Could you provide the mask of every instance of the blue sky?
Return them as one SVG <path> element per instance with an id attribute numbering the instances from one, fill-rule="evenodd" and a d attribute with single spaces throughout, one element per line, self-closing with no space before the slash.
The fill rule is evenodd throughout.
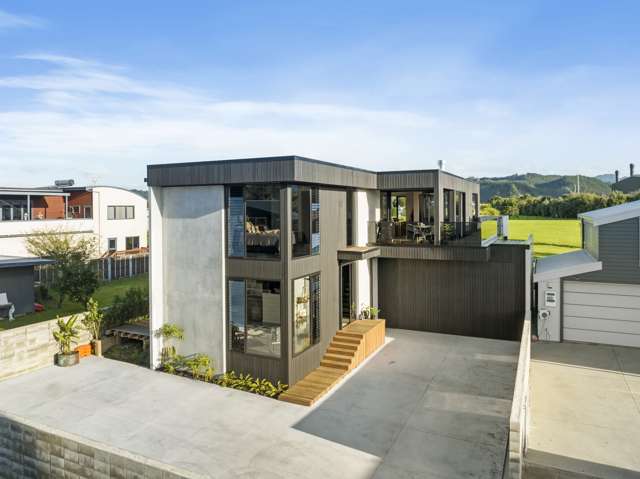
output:
<path id="1" fill-rule="evenodd" d="M 0 2 L 0 185 L 45 185 L 57 178 L 74 178 L 79 182 L 142 187 L 146 164 L 154 163 L 293 154 L 379 170 L 435 167 L 438 159 L 444 159 L 448 170 L 462 175 L 489 176 L 528 172 L 596 174 L 627 169 L 627 163 L 637 160 L 640 136 L 640 1 L 470 2 L 284 2 L 20 1 Z"/>

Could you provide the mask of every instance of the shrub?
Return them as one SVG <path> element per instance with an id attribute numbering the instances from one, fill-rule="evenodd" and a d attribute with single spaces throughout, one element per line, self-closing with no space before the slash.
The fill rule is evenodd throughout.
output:
<path id="1" fill-rule="evenodd" d="M 41 284 L 35 288 L 35 296 L 36 302 L 41 303 L 43 303 L 48 300 L 52 298 L 51 297 L 49 290 L 47 286 L 43 284 Z"/>
<path id="2" fill-rule="evenodd" d="M 501 212 L 497 209 L 489 205 L 485 204 L 482 204 L 480 210 L 480 215 L 483 216 L 499 216 Z"/>
<path id="3" fill-rule="evenodd" d="M 148 315 L 149 311 L 149 301 L 148 290 L 145 288 L 131 288 L 122 296 L 116 296 L 111 306 L 105 314 L 104 319 L 105 328 L 108 329 L 121 325 L 135 318 Z"/>
<path id="4" fill-rule="evenodd" d="M 288 389 L 288 385 L 284 384 L 279 381 L 275 385 L 268 380 L 255 378 L 248 374 L 244 375 L 242 374 L 238 375 L 233 371 L 222 374 L 213 380 L 214 383 L 222 386 L 254 393 L 267 397 L 276 398 Z"/>

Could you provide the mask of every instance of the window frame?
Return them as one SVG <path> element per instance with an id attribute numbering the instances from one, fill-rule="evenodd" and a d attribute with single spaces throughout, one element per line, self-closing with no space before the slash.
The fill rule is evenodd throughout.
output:
<path id="1" fill-rule="evenodd" d="M 321 283 L 321 271 L 317 271 L 312 273 L 302 275 L 291 279 L 292 308 L 291 311 L 291 350 L 292 358 L 297 357 L 317 347 L 321 342 L 321 296 L 322 292 Z M 318 296 L 317 300 L 318 304 L 318 320 L 317 336 L 314 338 L 313 331 L 313 327 L 311 330 L 311 338 L 310 345 L 301 351 L 297 352 L 295 350 L 295 341 L 294 337 L 295 333 L 295 328 L 294 324 L 295 318 L 295 289 L 294 285 L 295 281 L 309 277 L 309 283 L 311 289 L 311 278 L 317 276 L 319 285 L 318 290 Z M 310 297 L 309 301 L 310 315 L 313 314 L 312 300 L 310 290 Z"/>
<path id="2" fill-rule="evenodd" d="M 227 353 L 234 353 L 253 357 L 264 358 L 276 361 L 280 361 L 285 357 L 283 354 L 283 344 L 286 344 L 283 340 L 283 329 L 282 298 L 283 294 L 282 287 L 282 279 L 260 279 L 232 276 L 228 276 L 226 279 L 226 313 L 227 316 L 226 325 L 228 331 L 226 335 L 228 343 L 226 349 Z M 246 280 L 265 282 L 276 282 L 280 284 L 280 350 L 278 356 L 257 353 L 255 352 L 247 352 L 247 287 Z M 244 285 L 244 343 L 243 352 L 233 348 L 231 321 L 231 311 L 230 290 L 229 285 L 230 281 L 242 281 Z"/>
<path id="3" fill-rule="evenodd" d="M 117 237 L 110 237 L 112 238 L 107 238 L 107 251 L 110 252 L 117 252 Z M 111 241 L 113 241 L 115 246 L 114 245 L 114 249 L 113 250 L 110 246 Z"/>
<path id="4" fill-rule="evenodd" d="M 111 221 L 112 220 L 116 220 L 120 221 L 125 220 L 135 220 L 135 205 L 107 205 L 107 220 Z M 118 208 L 123 208 L 124 217 L 118 219 Z M 131 211 L 132 216 L 128 218 L 128 212 Z M 113 215 L 111 214 L 113 211 Z"/>
<path id="5" fill-rule="evenodd" d="M 129 236 L 125 237 L 125 250 L 128 251 L 141 248 L 140 247 L 140 236 L 138 235 L 134 236 Z M 137 241 L 138 246 L 136 247 L 129 248 L 128 245 L 128 241 L 131 239 L 136 239 Z"/>
<path id="6" fill-rule="evenodd" d="M 290 222 L 291 224 L 290 232 L 292 235 L 294 231 L 292 226 L 293 210 L 293 188 L 305 188 L 309 190 L 310 199 L 309 204 L 309 239 L 307 253 L 302 255 L 295 255 L 293 241 L 291 244 L 291 259 L 295 260 L 312 256 L 316 256 L 320 255 L 322 242 L 321 237 L 317 253 L 313 251 L 313 236 L 314 232 L 313 223 L 314 222 L 313 215 L 313 190 L 317 190 L 318 208 L 318 234 L 321 235 L 320 220 L 321 211 L 320 192 L 319 186 L 315 185 L 308 185 L 292 184 L 290 187 L 292 194 L 288 205 Z"/>
<path id="7" fill-rule="evenodd" d="M 250 183 L 245 185 L 226 185 L 225 190 L 224 206 L 226 218 L 225 219 L 225 256 L 229 259 L 247 261 L 273 261 L 280 262 L 283 256 L 282 251 L 283 246 L 282 239 L 283 227 L 282 190 L 284 185 L 280 183 L 272 183 L 272 185 L 278 189 L 278 200 L 280 204 L 279 209 L 280 230 L 279 241 L 279 251 L 278 255 L 266 256 L 247 256 L 246 231 L 246 202 L 244 192 L 244 188 L 247 186 L 260 185 L 260 183 Z M 229 220 L 230 216 L 229 212 L 231 193 L 231 188 L 236 187 L 242 188 L 243 192 L 242 196 L 243 202 L 243 255 L 230 255 L 230 233 Z"/>

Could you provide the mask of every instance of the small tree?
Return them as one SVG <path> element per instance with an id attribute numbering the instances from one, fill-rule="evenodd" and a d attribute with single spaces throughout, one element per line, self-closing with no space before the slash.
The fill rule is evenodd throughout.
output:
<path id="1" fill-rule="evenodd" d="M 98 286 L 97 276 L 92 270 L 89 263 L 96 250 L 96 242 L 94 237 L 80 236 L 61 230 L 53 231 L 40 231 L 26 239 L 26 248 L 32 255 L 55 260 L 58 275 L 56 288 L 58 292 L 58 308 L 62 305 L 64 298 L 68 297 L 74 301 L 85 304 Z"/>

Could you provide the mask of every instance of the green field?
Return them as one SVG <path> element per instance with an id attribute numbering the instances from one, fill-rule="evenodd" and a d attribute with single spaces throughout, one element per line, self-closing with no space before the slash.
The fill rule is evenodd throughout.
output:
<path id="1" fill-rule="evenodd" d="M 534 253 L 536 257 L 542 257 L 567 252 L 581 248 L 581 230 L 580 221 L 576 219 L 560 219 L 533 217 L 518 217 L 509 219 L 509 236 L 511 239 L 526 240 L 531 233 L 533 235 L 534 243 Z"/>
<path id="2" fill-rule="evenodd" d="M 45 311 L 38 313 L 32 313 L 17 317 L 16 320 L 10 322 L 6 320 L 0 321 L 0 331 L 23 326 L 55 318 L 57 315 L 64 316 L 85 311 L 84 305 L 66 300 L 63 303 L 61 308 L 57 308 L 57 301 L 54 296 L 53 298 L 44 302 Z M 112 303 L 116 295 L 123 296 L 128 289 L 135 287 L 148 287 L 148 275 L 144 274 L 136 277 L 123 279 L 102 283 L 93 296 L 97 300 L 100 307 L 108 306 Z"/>

